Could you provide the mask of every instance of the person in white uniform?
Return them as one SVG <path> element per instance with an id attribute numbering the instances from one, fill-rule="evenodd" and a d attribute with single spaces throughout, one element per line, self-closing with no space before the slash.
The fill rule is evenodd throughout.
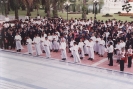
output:
<path id="1" fill-rule="evenodd" d="M 84 47 L 84 52 L 85 56 L 88 56 L 88 49 L 87 45 L 89 41 L 88 42 L 87 38 L 86 37 L 84 41 L 84 45 L 83 49 Z"/>
<path id="2" fill-rule="evenodd" d="M 53 40 L 52 35 L 51 36 L 49 32 L 48 37 L 49 42 L 50 40 L 50 46 L 49 47 L 51 52 L 53 50 L 53 46 L 52 41 Z"/>
<path id="3" fill-rule="evenodd" d="M 122 46 L 121 48 L 120 42 L 117 42 L 116 46 L 115 50 L 116 49 L 117 61 L 118 64 L 120 61 L 121 56 L 120 53 Z"/>
<path id="4" fill-rule="evenodd" d="M 58 39 L 59 39 L 57 34 L 55 33 L 53 36 L 53 46 L 54 52 L 58 52 L 59 48 L 59 46 Z"/>
<path id="5" fill-rule="evenodd" d="M 19 36 L 17 32 L 15 37 L 16 45 L 17 52 L 21 52 L 22 47 L 21 42 L 22 39 L 20 35 Z"/>
<path id="6" fill-rule="evenodd" d="M 94 41 L 93 43 L 92 38 L 90 38 L 88 44 L 87 43 L 88 51 L 89 59 L 87 60 L 93 60 L 94 58 L 94 51 L 93 46 L 94 48 Z"/>
<path id="7" fill-rule="evenodd" d="M 36 52 L 36 56 L 38 56 L 42 54 L 42 52 L 40 46 L 40 36 L 39 38 L 36 34 L 33 40 L 33 42 L 35 46 Z"/>
<path id="8" fill-rule="evenodd" d="M 46 54 L 46 58 L 50 58 L 51 57 L 50 50 L 49 45 L 50 47 L 50 42 L 46 36 L 45 38 L 44 45 L 44 49 Z"/>
<path id="9" fill-rule="evenodd" d="M 73 52 L 74 63 L 75 62 L 76 63 L 81 62 L 80 57 L 78 52 L 79 48 L 79 45 L 78 47 L 77 42 L 74 42 L 74 46 L 69 49 Z"/>
<path id="10" fill-rule="evenodd" d="M 40 39 L 40 43 L 41 49 L 43 52 L 44 53 L 45 53 L 44 46 L 45 38 L 43 34 L 42 37 Z"/>
<path id="11" fill-rule="evenodd" d="M 103 37 L 101 37 L 101 41 L 99 41 L 99 56 L 102 57 L 103 57 L 103 56 L 105 52 L 105 40 L 104 42 Z"/>
<path id="12" fill-rule="evenodd" d="M 78 44 L 79 47 L 81 52 L 81 56 L 80 59 L 83 59 L 84 55 L 84 49 L 83 48 L 84 44 L 82 39 L 80 39 L 80 42 Z"/>
<path id="13" fill-rule="evenodd" d="M 66 60 L 67 59 L 66 48 L 66 44 L 65 39 L 62 39 L 60 44 L 61 56 L 62 60 Z"/>
<path id="14" fill-rule="evenodd" d="M 102 39 L 98 36 L 96 39 L 94 47 L 94 50 L 96 54 L 99 54 L 99 44 L 101 40 Z"/>
<path id="15" fill-rule="evenodd" d="M 74 45 L 75 40 L 72 38 L 70 42 L 70 47 L 71 49 Z M 73 51 L 71 51 L 71 56 L 69 57 L 73 57 Z"/>
<path id="16" fill-rule="evenodd" d="M 28 35 L 27 38 L 26 42 L 28 51 L 29 54 L 33 54 L 32 46 L 32 42 L 31 37 L 30 39 Z"/>

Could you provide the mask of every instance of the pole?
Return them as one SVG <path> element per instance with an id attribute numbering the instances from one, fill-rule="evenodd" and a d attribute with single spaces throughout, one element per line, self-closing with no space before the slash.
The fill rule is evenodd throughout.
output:
<path id="1" fill-rule="evenodd" d="M 67 22 L 68 20 L 68 4 L 67 6 Z"/>

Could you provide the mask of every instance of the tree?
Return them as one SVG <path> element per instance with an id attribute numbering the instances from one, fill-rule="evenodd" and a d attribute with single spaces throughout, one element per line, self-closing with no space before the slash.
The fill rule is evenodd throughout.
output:
<path id="1" fill-rule="evenodd" d="M 53 17 L 58 17 L 58 8 L 56 7 L 61 6 L 61 8 L 66 0 L 51 0 L 52 5 L 53 9 Z M 62 7 L 62 9 L 63 9 L 63 8 Z"/>
<path id="2" fill-rule="evenodd" d="M 60 0 L 52 0 L 53 13 L 53 17 L 58 17 L 58 14 L 57 5 Z"/>
<path id="3" fill-rule="evenodd" d="M 51 17 L 50 12 L 50 7 L 51 3 L 50 5 L 50 0 L 42 0 L 42 6 L 43 4 L 45 8 L 45 12 L 47 17 Z"/>
<path id="4" fill-rule="evenodd" d="M 40 0 L 33 0 L 33 5 L 35 5 L 35 9 L 37 10 L 37 14 L 38 16 L 39 12 L 38 10 L 40 6 Z"/>
<path id="5" fill-rule="evenodd" d="M 126 4 L 122 6 L 122 10 L 125 10 L 128 14 L 130 12 L 132 7 L 127 0 L 125 3 Z"/>
<path id="6" fill-rule="evenodd" d="M 26 5 L 27 9 L 27 16 L 31 16 L 31 5 L 33 4 L 33 0 L 22 0 L 22 2 Z"/>
<path id="7" fill-rule="evenodd" d="M 83 4 L 82 11 L 82 18 L 85 19 L 87 18 L 86 15 L 87 10 L 86 5 L 86 0 L 83 0 Z"/>
<path id="8" fill-rule="evenodd" d="M 15 10 L 15 19 L 19 19 L 18 11 L 19 5 L 19 3 L 17 3 L 21 0 L 9 0 L 10 6 L 10 7 L 14 12 Z"/>

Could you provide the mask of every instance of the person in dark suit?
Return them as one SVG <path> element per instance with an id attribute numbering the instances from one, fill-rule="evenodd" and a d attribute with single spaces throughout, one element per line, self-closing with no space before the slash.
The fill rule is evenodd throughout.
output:
<path id="1" fill-rule="evenodd" d="M 9 47 L 8 42 L 8 36 L 7 32 L 4 32 L 3 39 L 4 45 L 4 49 L 8 49 L 8 45 Z"/>
<path id="2" fill-rule="evenodd" d="M 1 50 L 3 47 L 2 38 L 2 34 L 0 29 L 0 46 Z"/>
<path id="3" fill-rule="evenodd" d="M 12 32 L 10 32 L 9 37 L 9 44 L 11 47 L 11 49 L 15 49 L 15 43 L 14 39 L 15 35 L 14 36 Z"/>

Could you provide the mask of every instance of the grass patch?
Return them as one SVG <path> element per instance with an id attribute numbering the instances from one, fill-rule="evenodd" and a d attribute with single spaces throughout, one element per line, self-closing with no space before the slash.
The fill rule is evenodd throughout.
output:
<path id="1" fill-rule="evenodd" d="M 104 21 L 109 19 L 113 19 L 116 18 L 114 19 L 125 21 L 125 20 L 129 21 L 133 21 L 132 20 L 130 17 L 126 16 L 119 16 L 119 14 L 110 14 L 114 16 L 112 17 L 103 17 L 102 18 L 103 14 L 97 14 L 97 16 L 96 16 L 98 20 L 103 20 Z M 68 19 L 74 18 L 72 19 L 77 18 L 81 18 L 82 16 L 82 14 L 68 14 Z M 63 12 L 58 12 L 58 16 L 63 17 L 61 18 L 67 19 L 67 13 L 65 12 L 61 13 Z M 25 16 L 26 15 L 26 11 L 19 10 L 19 16 Z M 47 14 L 44 13 L 44 10 L 39 10 L 39 14 L 43 17 Z M 37 16 L 37 12 L 34 10 L 35 11 L 31 12 L 31 17 L 36 17 Z M 90 13 L 87 15 L 87 19 L 91 18 L 89 17 L 94 17 L 94 14 Z M 14 11 L 10 11 L 9 14 L 10 15 L 14 15 Z M 51 14 L 52 16 L 52 13 Z"/>

